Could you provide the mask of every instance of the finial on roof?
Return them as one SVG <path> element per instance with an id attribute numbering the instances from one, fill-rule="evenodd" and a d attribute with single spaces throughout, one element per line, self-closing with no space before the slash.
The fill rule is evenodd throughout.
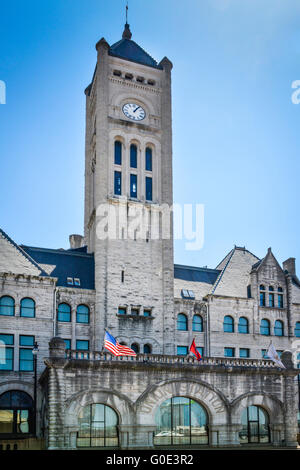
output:
<path id="1" fill-rule="evenodd" d="M 124 31 L 122 37 L 124 39 L 131 39 L 132 35 L 128 22 L 128 2 L 127 0 L 126 9 L 126 22 Z"/>

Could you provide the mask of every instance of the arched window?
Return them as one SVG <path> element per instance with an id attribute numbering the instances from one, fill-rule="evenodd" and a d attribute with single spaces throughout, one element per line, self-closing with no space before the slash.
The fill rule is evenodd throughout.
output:
<path id="1" fill-rule="evenodd" d="M 130 167 L 133 168 L 137 168 L 137 146 L 135 144 L 131 144 L 130 149 Z"/>
<path id="2" fill-rule="evenodd" d="M 249 323 L 247 318 L 245 317 L 241 317 L 239 318 L 238 331 L 239 333 L 248 334 L 249 332 Z"/>
<path id="3" fill-rule="evenodd" d="M 34 423 L 33 400 L 28 394 L 22 391 L 8 391 L 0 396 L 0 435 L 18 435 L 28 434 L 34 432 Z"/>
<path id="4" fill-rule="evenodd" d="M 0 315 L 10 316 L 14 316 L 15 314 L 15 302 L 13 298 L 9 296 L 4 296 L 0 298 Z"/>
<path id="5" fill-rule="evenodd" d="M 148 147 L 146 148 L 145 157 L 145 167 L 146 171 L 152 171 L 152 149 Z"/>
<path id="6" fill-rule="evenodd" d="M 139 345 L 137 343 L 133 343 L 131 346 L 131 348 L 137 355 L 139 352 Z"/>
<path id="7" fill-rule="evenodd" d="M 122 143 L 119 141 L 115 141 L 114 146 L 114 163 L 118 165 L 121 165 L 122 163 Z"/>
<path id="8" fill-rule="evenodd" d="M 21 317 L 25 317 L 34 318 L 35 316 L 35 302 L 33 299 L 29 298 L 23 298 L 21 301 L 20 311 L 20 315 Z"/>
<path id="9" fill-rule="evenodd" d="M 194 315 L 192 325 L 192 330 L 195 331 L 199 332 L 203 332 L 203 320 L 201 316 L 199 315 Z"/>
<path id="10" fill-rule="evenodd" d="M 119 444 L 118 439 L 118 433 L 117 429 L 118 423 L 118 414 L 110 407 L 103 404 L 92 404 L 83 408 L 79 414 L 78 420 L 79 424 L 79 431 L 77 437 L 77 447 L 118 447 Z"/>
<path id="11" fill-rule="evenodd" d="M 145 354 L 151 354 L 151 346 L 149 344 L 145 344 L 143 348 L 144 355 Z"/>
<path id="12" fill-rule="evenodd" d="M 262 335 L 266 335 L 269 336 L 270 334 L 270 324 L 269 320 L 265 319 L 262 319 L 261 322 L 260 328 L 260 332 Z"/>
<path id="13" fill-rule="evenodd" d="M 230 333 L 234 332 L 234 321 L 232 317 L 230 316 L 226 316 L 224 317 L 223 330 L 225 332 L 230 332 Z"/>
<path id="14" fill-rule="evenodd" d="M 186 315 L 182 313 L 179 313 L 177 319 L 177 330 L 186 331 L 188 330 L 188 321 Z"/>
<path id="15" fill-rule="evenodd" d="M 270 441 L 269 422 L 269 418 L 267 412 L 261 407 L 252 405 L 243 410 L 241 418 L 242 428 L 239 434 L 241 444 L 242 443 L 267 443 Z"/>
<path id="16" fill-rule="evenodd" d="M 61 303 L 58 307 L 58 313 L 57 317 L 58 321 L 65 322 L 71 322 L 71 306 L 65 303 Z"/>
<path id="17" fill-rule="evenodd" d="M 295 329 L 294 333 L 296 337 L 300 337 L 300 322 L 296 322 L 295 327 Z"/>
<path id="18" fill-rule="evenodd" d="M 90 308 L 85 305 L 79 305 L 77 306 L 76 315 L 76 322 L 79 323 L 84 323 L 88 324 L 90 320 L 89 319 L 90 314 L 89 309 Z"/>
<path id="19" fill-rule="evenodd" d="M 260 285 L 260 306 L 265 306 L 266 304 L 266 298 L 265 287 L 264 285 Z"/>
<path id="20" fill-rule="evenodd" d="M 207 445 L 208 443 L 208 418 L 206 410 L 197 402 L 191 398 L 181 397 L 172 397 L 161 404 L 158 409 L 155 416 L 156 425 L 156 429 L 154 437 L 154 445 L 160 445 Z"/>
<path id="21" fill-rule="evenodd" d="M 274 334 L 277 336 L 283 336 L 284 334 L 284 325 L 282 321 L 278 320 L 275 321 Z"/>

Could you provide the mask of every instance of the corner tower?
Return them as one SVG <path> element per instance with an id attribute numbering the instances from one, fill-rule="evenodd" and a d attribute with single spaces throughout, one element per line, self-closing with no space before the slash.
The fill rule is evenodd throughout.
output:
<path id="1" fill-rule="evenodd" d="M 103 38 L 96 44 L 97 63 L 92 82 L 86 90 L 86 145 L 85 168 L 85 241 L 90 252 L 94 252 L 95 258 L 96 308 L 93 336 L 94 349 L 101 347 L 105 328 L 119 340 L 130 346 L 134 343 L 140 352 L 149 350 L 154 353 L 173 354 L 175 350 L 174 342 L 173 249 L 172 216 L 170 236 L 163 239 L 160 235 L 153 239 L 149 230 L 142 237 L 141 228 L 137 225 L 132 234 L 128 228 L 135 211 L 142 210 L 148 213 L 158 211 L 161 206 L 171 207 L 173 202 L 172 175 L 171 62 L 165 57 L 159 64 L 134 41 L 128 24 L 126 22 L 122 39 L 111 46 Z M 126 224 L 116 232 L 117 236 L 103 236 L 102 231 L 106 206 L 124 215 Z"/>

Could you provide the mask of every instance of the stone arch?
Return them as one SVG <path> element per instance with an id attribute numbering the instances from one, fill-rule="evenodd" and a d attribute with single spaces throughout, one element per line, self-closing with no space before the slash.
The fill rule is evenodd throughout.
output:
<path id="1" fill-rule="evenodd" d="M 148 388 L 138 399 L 135 404 L 137 416 L 137 421 L 142 424 L 155 425 L 155 416 L 157 408 L 166 400 L 175 396 L 183 396 L 191 398 L 200 403 L 206 409 L 208 416 L 210 425 L 225 425 L 228 421 L 228 411 L 229 405 L 228 401 L 224 395 L 206 382 L 182 377 L 183 378 L 168 380 L 154 385 Z"/>
<path id="2" fill-rule="evenodd" d="M 78 417 L 81 410 L 86 406 L 91 404 L 100 403 L 110 406 L 117 413 L 119 420 L 119 424 L 131 424 L 133 419 L 133 407 L 132 403 L 125 395 L 113 390 L 98 388 L 100 389 L 92 389 L 72 395 L 65 403 L 65 426 L 74 428 L 78 428 Z"/>
<path id="3" fill-rule="evenodd" d="M 24 381 L 20 381 L 12 380 L 13 381 L 8 381 L 4 383 L 0 383 L 0 395 L 1 395 L 6 392 L 14 390 L 26 392 L 33 400 L 34 396 L 34 391 L 33 387 L 34 386 L 29 383 Z"/>
<path id="4" fill-rule="evenodd" d="M 283 404 L 278 398 L 268 394 L 264 392 L 251 392 L 242 395 L 235 399 L 231 404 L 231 419 L 233 424 L 239 425 L 241 422 L 241 414 L 243 410 L 249 406 L 254 405 L 262 407 L 268 414 L 271 425 L 280 424 L 284 424 L 284 413 Z"/>

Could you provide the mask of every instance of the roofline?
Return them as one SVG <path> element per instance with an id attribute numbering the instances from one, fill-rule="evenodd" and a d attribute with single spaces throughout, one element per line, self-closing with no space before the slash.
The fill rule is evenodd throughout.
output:
<path id="1" fill-rule="evenodd" d="M 72 251 L 67 250 L 63 249 L 57 249 L 45 248 L 35 247 L 24 245 L 20 245 L 21 247 L 29 249 L 35 251 L 39 251 L 51 253 L 67 255 L 73 256 L 86 257 L 92 258 L 95 255 L 92 253 L 87 253 Z"/>
<path id="2" fill-rule="evenodd" d="M 182 268 L 191 270 L 196 271 L 211 272 L 215 273 L 219 273 L 221 270 L 214 269 L 210 268 L 201 267 L 193 266 L 182 265 L 178 264 L 174 264 L 174 268 Z"/>
<path id="3" fill-rule="evenodd" d="M 126 58 L 111 52 L 110 50 L 108 53 L 111 57 L 117 57 L 115 58 L 121 59 L 125 61 L 129 61 L 143 66 L 152 68 L 158 70 L 163 70 L 163 69 L 159 64 L 155 66 L 153 65 L 147 64 L 137 61 L 134 60 L 129 58 Z M 153 60 L 155 60 L 154 58 Z"/>

